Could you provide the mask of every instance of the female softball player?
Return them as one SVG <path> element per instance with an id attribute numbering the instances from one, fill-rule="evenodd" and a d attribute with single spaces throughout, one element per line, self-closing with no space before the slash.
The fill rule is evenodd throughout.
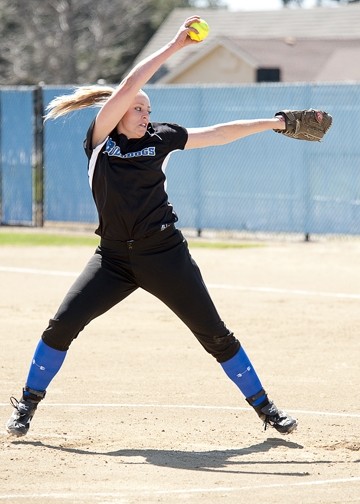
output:
<path id="1" fill-rule="evenodd" d="M 107 311 L 137 289 L 142 288 L 164 302 L 190 329 L 207 352 L 215 358 L 265 424 L 274 427 L 280 434 L 288 434 L 297 427 L 297 420 L 279 410 L 268 397 L 243 347 L 221 319 L 210 297 L 198 267 L 189 252 L 186 240 L 175 226 L 177 217 L 168 199 L 164 186 L 165 180 L 164 169 L 170 153 L 176 150 L 200 148 L 226 144 L 249 135 L 273 129 L 285 129 L 284 118 L 237 121 L 200 128 L 187 129 L 175 124 L 150 122 L 150 98 L 141 89 L 166 60 L 183 47 L 198 43 L 189 38 L 190 24 L 199 20 L 199 16 L 192 16 L 185 21 L 173 39 L 161 49 L 142 61 L 132 69 L 117 88 L 93 86 L 78 89 L 72 94 L 56 98 L 49 104 L 47 118 L 55 118 L 77 109 L 92 106 L 100 106 L 100 110 L 88 130 L 84 146 L 88 161 L 88 177 L 99 216 L 99 225 L 96 232 L 100 237 L 100 243 L 92 257 L 65 297 L 58 310 L 43 333 L 35 351 L 20 401 L 10 398 L 14 410 L 7 424 L 7 431 L 13 436 L 24 436 L 28 431 L 31 420 L 51 381 L 61 367 L 71 343 L 90 321 Z"/>

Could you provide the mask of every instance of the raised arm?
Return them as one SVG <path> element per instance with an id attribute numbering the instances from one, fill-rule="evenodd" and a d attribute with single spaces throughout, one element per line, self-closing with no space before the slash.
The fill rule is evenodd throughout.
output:
<path id="1" fill-rule="evenodd" d="M 115 127 L 126 112 L 129 106 L 139 91 L 148 81 L 166 60 L 181 49 L 191 44 L 195 44 L 200 42 L 193 41 L 188 35 L 188 33 L 195 30 L 188 26 L 195 21 L 200 20 L 199 16 L 192 16 L 183 23 L 173 39 L 159 50 L 137 64 L 122 81 L 116 90 L 106 103 L 100 110 L 96 118 L 93 134 L 93 147 L 102 142 Z"/>
<path id="2" fill-rule="evenodd" d="M 284 129 L 286 127 L 284 118 L 280 116 L 269 119 L 241 120 L 199 128 L 188 128 L 188 138 L 185 149 L 193 149 L 226 144 L 247 136 L 266 131 L 276 129 Z"/>

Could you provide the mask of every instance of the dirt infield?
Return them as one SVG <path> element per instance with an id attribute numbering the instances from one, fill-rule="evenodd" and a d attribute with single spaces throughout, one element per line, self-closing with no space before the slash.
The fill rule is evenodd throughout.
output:
<path id="1" fill-rule="evenodd" d="M 87 247 L 1 247 L 0 252 L 0 310 L 1 320 L 0 409 L 1 415 L 0 502 L 49 504 L 58 503 L 104 504 L 155 503 L 276 503 L 327 504 L 360 502 L 360 368 L 360 241 L 333 241 L 313 243 L 286 242 L 268 242 L 257 248 L 217 250 L 193 248 L 192 254 L 198 263 L 222 317 L 243 343 L 266 388 L 277 404 L 299 418 L 299 430 L 284 438 L 270 428 L 264 431 L 259 420 L 215 361 L 207 355 L 184 325 L 161 303 L 146 293 L 139 291 L 89 326 L 73 344 L 62 369 L 49 388 L 47 397 L 40 406 L 27 437 L 19 441 L 8 437 L 3 426 L 11 412 L 9 395 L 19 396 L 34 348 L 42 331 L 75 277 L 94 250 Z"/>

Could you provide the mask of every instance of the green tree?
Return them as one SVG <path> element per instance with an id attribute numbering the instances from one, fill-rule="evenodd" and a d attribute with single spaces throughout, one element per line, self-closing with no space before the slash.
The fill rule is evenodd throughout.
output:
<path id="1" fill-rule="evenodd" d="M 0 0 L 0 30 L 1 36 L 0 85 L 36 84 L 42 82 L 49 84 L 77 84 L 92 83 L 102 79 L 109 82 L 118 82 L 136 56 L 168 15 L 176 7 L 195 7 L 201 5 L 210 8 L 223 6 L 223 0 L 117 0 L 55 0 Z"/>
<path id="2" fill-rule="evenodd" d="M 324 5 L 329 4 L 330 1 L 332 2 L 336 2 L 339 4 L 350 4 L 359 3 L 360 1 L 360 0 L 318 0 L 314 1 L 315 5 L 319 7 L 320 7 Z M 285 8 L 291 4 L 295 4 L 301 7 L 303 5 L 304 1 L 305 0 L 282 0 L 282 2 Z"/>
<path id="3" fill-rule="evenodd" d="M 295 4 L 301 6 L 302 6 L 303 2 L 303 0 L 282 0 L 283 4 L 285 7 L 291 4 Z"/>

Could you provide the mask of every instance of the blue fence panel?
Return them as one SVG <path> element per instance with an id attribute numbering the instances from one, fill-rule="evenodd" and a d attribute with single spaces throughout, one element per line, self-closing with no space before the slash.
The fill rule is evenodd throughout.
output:
<path id="1" fill-rule="evenodd" d="M 357 139 L 360 128 L 360 84 L 331 84 L 327 85 L 270 83 L 265 84 L 222 86 L 146 86 L 152 102 L 152 120 L 175 122 L 190 128 L 241 119 L 272 117 L 279 109 L 300 109 L 314 107 L 327 110 L 334 116 L 334 124 L 323 142 L 319 143 L 295 141 L 271 131 L 251 136 L 225 146 L 172 153 L 167 169 L 167 188 L 170 200 L 179 216 L 179 226 L 192 228 L 321 234 L 360 234 L 360 144 Z M 97 111 L 89 108 L 46 123 L 44 149 L 45 171 L 45 221 L 97 222 L 97 215 L 87 177 L 87 161 L 82 145 L 88 126 Z M 32 90 L 1 90 L 1 168 L 2 222 L 17 223 L 32 220 L 32 177 L 31 172 L 32 140 Z M 54 96 L 72 92 L 72 88 L 47 88 L 43 89 L 45 107 Z"/>
<path id="2" fill-rule="evenodd" d="M 356 133 L 360 125 L 348 122 L 349 113 L 355 116 L 355 122 L 360 123 L 359 114 L 360 84 L 331 85 L 293 84 L 263 84 L 248 86 L 167 88 L 149 87 L 155 118 L 174 120 L 188 127 L 193 127 L 240 119 L 270 117 L 280 109 L 299 109 L 315 107 L 327 110 L 334 116 L 334 123 L 323 143 L 311 143 L 292 140 L 271 131 L 249 137 L 225 146 L 193 151 L 183 154 L 175 154 L 168 168 L 168 193 L 180 217 L 180 225 L 188 227 L 275 232 L 360 234 L 360 188 L 359 181 L 360 147 Z"/>
<path id="3" fill-rule="evenodd" d="M 44 158 L 45 170 L 45 194 L 44 219 L 48 221 L 81 222 L 96 222 L 97 214 L 87 176 L 87 160 L 83 147 L 83 141 L 90 123 L 96 112 L 92 108 L 72 113 L 62 118 L 46 121 L 45 126 Z M 65 88 L 44 88 L 44 106 L 46 107 L 53 98 L 73 91 L 73 89 Z"/>
<path id="4" fill-rule="evenodd" d="M 325 109 L 331 110 L 335 120 L 326 140 L 319 150 L 316 145 L 309 145 L 309 156 L 304 166 L 308 173 L 309 183 L 310 231 L 313 233 L 360 234 L 360 144 L 358 139 L 360 128 L 360 84 L 354 85 L 315 86 L 311 88 L 314 103 L 319 103 Z M 350 115 L 354 120 L 349 121 Z"/>
<path id="5" fill-rule="evenodd" d="M 17 88 L 9 89 L 0 89 L 0 153 L 1 157 L 0 168 L 0 202 L 1 206 L 0 214 L 1 224 L 26 225 L 32 224 L 33 216 L 32 164 L 33 146 L 33 92 L 32 88 L 21 89 Z"/>

